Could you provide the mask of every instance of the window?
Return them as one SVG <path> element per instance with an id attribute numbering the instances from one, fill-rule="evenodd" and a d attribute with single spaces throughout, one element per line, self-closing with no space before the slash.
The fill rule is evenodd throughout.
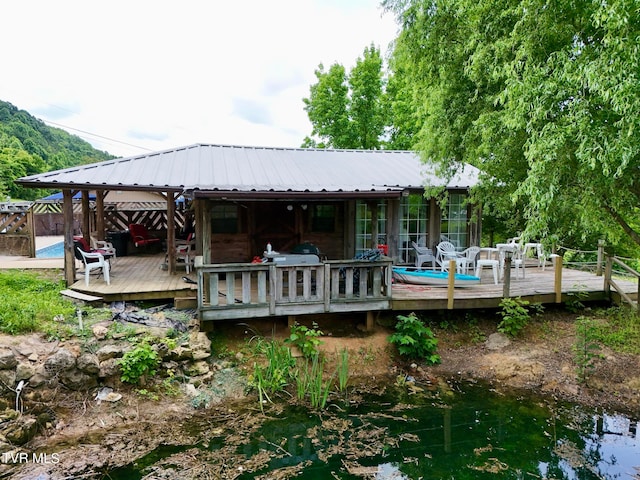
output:
<path id="1" fill-rule="evenodd" d="M 237 205 L 223 204 L 212 206 L 211 215 L 212 233 L 221 234 L 219 233 L 233 234 L 238 233 L 238 209 Z"/>
<path id="2" fill-rule="evenodd" d="M 356 255 L 364 251 L 372 248 L 372 213 L 369 202 L 359 201 L 356 204 L 356 236 L 355 243 Z M 386 203 L 383 201 L 377 204 L 378 212 L 378 236 L 376 244 L 386 244 Z"/>
<path id="3" fill-rule="evenodd" d="M 401 202 L 400 225 L 399 252 L 400 258 L 403 263 L 413 263 L 415 259 L 415 253 L 411 244 L 412 242 L 416 242 L 419 246 L 428 246 L 428 239 L 427 235 L 429 210 L 427 201 L 422 194 L 411 194 L 407 197 L 403 197 Z"/>
<path id="4" fill-rule="evenodd" d="M 441 230 L 441 236 L 446 237 L 441 240 L 447 240 L 453 243 L 457 249 L 464 249 L 468 244 L 467 221 L 467 216 L 466 195 L 462 194 L 450 193 L 448 201 L 442 213 Z"/>
<path id="5" fill-rule="evenodd" d="M 324 233 L 331 233 L 335 231 L 336 205 L 327 205 L 319 204 L 312 207 L 311 232 Z"/>

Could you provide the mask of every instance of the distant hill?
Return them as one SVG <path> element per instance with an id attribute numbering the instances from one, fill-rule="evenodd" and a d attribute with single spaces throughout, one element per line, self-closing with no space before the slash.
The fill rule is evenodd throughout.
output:
<path id="1" fill-rule="evenodd" d="M 8 195 L 11 199 L 33 200 L 49 193 L 49 191 L 23 188 L 15 184 L 13 180 L 20 177 L 115 158 L 107 152 L 96 150 L 86 141 L 61 129 L 48 126 L 42 121 L 8 102 L 0 101 L 0 201 L 4 201 Z"/>

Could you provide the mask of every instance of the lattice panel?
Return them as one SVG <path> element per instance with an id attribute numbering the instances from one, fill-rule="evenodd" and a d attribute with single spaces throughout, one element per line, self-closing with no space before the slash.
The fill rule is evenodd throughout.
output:
<path id="1" fill-rule="evenodd" d="M 0 212 L 0 233 L 5 234 L 18 234 L 28 231 L 28 221 L 27 212 Z"/>

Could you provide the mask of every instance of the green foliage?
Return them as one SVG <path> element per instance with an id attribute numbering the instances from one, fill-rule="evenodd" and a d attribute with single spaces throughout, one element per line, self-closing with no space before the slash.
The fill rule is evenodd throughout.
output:
<path id="1" fill-rule="evenodd" d="M 87 142 L 60 129 L 48 126 L 25 111 L 18 109 L 10 103 L 0 101 L 0 201 L 4 201 L 7 195 L 15 199 L 31 200 L 41 197 L 46 191 L 39 189 L 26 189 L 14 183 L 15 178 L 113 158 L 109 153 L 96 150 Z"/>
<path id="2" fill-rule="evenodd" d="M 583 383 L 587 381 L 588 377 L 595 367 L 594 360 L 598 355 L 599 345 L 595 340 L 597 335 L 597 328 L 592 320 L 584 317 L 579 317 L 576 321 L 576 341 L 572 347 L 578 380 Z"/>
<path id="3" fill-rule="evenodd" d="M 305 139 L 302 147 L 377 149 L 381 147 L 388 119 L 386 100 L 384 95 L 383 64 L 379 49 L 372 45 L 364 49 L 362 58 L 358 58 L 356 64 L 348 75 L 342 65 L 335 63 L 326 71 L 321 63 L 315 73 L 318 82 L 311 85 L 309 98 L 304 98 L 305 108 L 313 128 L 311 136 Z"/>
<path id="4" fill-rule="evenodd" d="M 633 354 L 640 354 L 640 315 L 635 309 L 628 306 L 621 306 L 601 311 L 595 312 L 592 318 L 593 331 L 590 332 L 593 336 L 593 340 L 618 352 Z"/>
<path id="5" fill-rule="evenodd" d="M 477 166 L 482 172 L 482 185 L 474 192 L 475 200 L 485 205 L 485 211 L 524 230 L 524 236 L 555 240 L 578 249 L 584 245 L 592 248 L 600 234 L 613 245 L 639 244 L 640 152 L 640 84 L 631 72 L 640 72 L 640 55 L 636 54 L 640 25 L 636 2 L 628 0 L 600 2 L 566 2 L 487 0 L 426 1 L 384 0 L 383 5 L 395 14 L 402 28 L 391 61 L 395 74 L 408 77 L 404 83 L 410 86 L 404 96 L 411 99 L 421 127 L 416 147 L 439 167 L 439 173 L 453 175 L 464 162 Z M 498 236 L 504 231 L 496 225 L 485 225 Z"/>
<path id="6" fill-rule="evenodd" d="M 266 365 L 257 364 L 259 363 L 254 364 L 254 375 L 252 385 L 260 389 L 270 393 L 281 391 L 289 384 L 291 368 L 295 367 L 295 361 L 289 348 L 274 341 L 261 341 L 259 343 L 259 351 L 266 357 Z"/>
<path id="7" fill-rule="evenodd" d="M 585 289 L 586 287 L 582 284 L 577 291 L 573 291 L 568 294 L 569 299 L 565 303 L 566 308 L 571 312 L 576 313 L 581 310 L 585 309 L 585 305 L 581 302 L 589 296 Z"/>
<path id="8" fill-rule="evenodd" d="M 440 356 L 436 353 L 438 341 L 431 329 L 420 320 L 414 312 L 408 315 L 398 315 L 394 333 L 390 335 L 389 340 L 392 344 L 396 345 L 400 354 L 409 358 L 425 360 L 429 364 L 435 364 L 440 363 Z"/>
<path id="9" fill-rule="evenodd" d="M 513 337 L 517 336 L 526 326 L 530 320 L 530 316 L 528 308 L 529 302 L 518 297 L 519 298 L 503 298 L 499 305 L 502 309 L 499 313 L 503 318 L 497 327 L 498 331 L 510 336 Z"/>
<path id="10" fill-rule="evenodd" d="M 308 394 L 311 407 L 315 409 L 325 409 L 332 384 L 332 378 L 327 380 L 324 379 L 324 359 L 318 354 L 313 354 L 310 362 L 306 362 L 304 368 L 298 372 L 297 379 L 304 387 L 298 387 L 298 392 L 303 390 Z"/>
<path id="11" fill-rule="evenodd" d="M 324 334 L 318 327 L 318 326 L 314 321 L 312 328 L 309 328 L 303 325 L 295 324 L 290 327 L 291 333 L 284 343 L 297 347 L 306 358 L 310 358 L 314 355 L 318 353 L 318 347 L 323 343 L 319 338 Z"/>
<path id="12" fill-rule="evenodd" d="M 55 332 L 60 332 L 60 336 L 66 336 L 68 328 L 60 320 L 70 319 L 72 322 L 75 318 L 75 308 L 72 303 L 62 298 L 59 293 L 64 287 L 62 280 L 54 281 L 43 278 L 34 273 L 11 270 L 0 272 L 0 296 L 2 303 L 0 310 L 0 331 L 10 334 L 20 334 L 38 331 L 44 332 L 55 337 L 59 335 Z"/>
<path id="13" fill-rule="evenodd" d="M 128 383 L 137 384 L 145 375 L 155 375 L 156 369 L 160 361 L 158 353 L 151 344 L 151 338 L 145 337 L 131 350 L 125 353 L 122 358 L 118 359 L 117 363 L 120 367 L 121 371 L 121 380 Z"/>
<path id="14" fill-rule="evenodd" d="M 342 392 L 346 391 L 347 386 L 349 377 L 349 354 L 348 349 L 344 348 L 339 352 L 338 357 L 339 361 L 337 370 L 338 378 L 338 383 L 339 391 Z"/>

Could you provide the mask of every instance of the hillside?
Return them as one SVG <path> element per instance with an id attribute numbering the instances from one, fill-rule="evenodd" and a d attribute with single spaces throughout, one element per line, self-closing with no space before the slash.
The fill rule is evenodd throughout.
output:
<path id="1" fill-rule="evenodd" d="M 15 184 L 13 180 L 20 177 L 73 166 L 111 159 L 113 156 L 106 152 L 94 149 L 88 142 L 59 128 L 50 127 L 24 110 L 19 109 L 10 103 L 0 100 L 0 201 L 4 201 L 7 196 L 13 199 L 33 200 L 50 192 L 34 189 L 25 189 Z"/>

